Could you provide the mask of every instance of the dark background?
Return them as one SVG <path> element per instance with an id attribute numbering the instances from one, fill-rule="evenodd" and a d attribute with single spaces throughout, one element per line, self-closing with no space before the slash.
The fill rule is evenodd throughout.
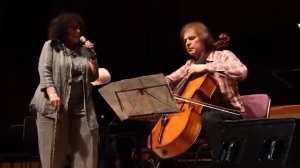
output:
<path id="1" fill-rule="evenodd" d="M 300 10 L 296 2 L 291 1 L 267 0 L 236 1 L 198 0 L 111 0 L 107 1 L 95 0 L 53 0 L 33 1 L 11 0 L 1 2 L 0 11 L 0 65 L 1 89 L 0 94 L 1 108 L 0 123 L 4 125 L 23 123 L 24 116 L 29 115 L 28 105 L 39 82 L 37 67 L 39 55 L 43 44 L 47 39 L 48 22 L 61 11 L 77 12 L 83 16 L 87 25 L 87 32 L 86 37 L 95 43 L 100 66 L 107 68 L 111 73 L 113 81 L 158 73 L 168 74 L 183 64 L 188 59 L 181 46 L 179 38 L 180 28 L 186 23 L 192 21 L 203 21 L 208 27 L 216 39 L 220 33 L 227 32 L 231 38 L 231 43 L 229 47 L 249 69 L 249 75 L 246 81 L 240 82 L 240 93 L 243 94 L 263 92 L 269 94 L 272 100 L 272 105 L 300 104 L 299 95 L 299 89 L 296 80 L 299 75 L 299 71 L 289 71 L 300 68 L 299 62 L 300 30 L 297 24 L 300 23 Z M 273 73 L 279 71 L 278 75 L 288 81 L 283 82 Z"/>

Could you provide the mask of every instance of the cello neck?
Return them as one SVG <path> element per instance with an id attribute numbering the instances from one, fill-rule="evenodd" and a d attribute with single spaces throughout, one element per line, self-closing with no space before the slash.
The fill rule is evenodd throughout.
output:
<path id="1" fill-rule="evenodd" d="M 230 41 L 230 38 L 228 34 L 224 33 L 222 33 L 221 35 L 220 33 L 219 40 L 214 43 L 209 51 L 203 52 L 203 53 L 200 57 L 195 63 L 198 64 L 204 64 L 209 54 L 214 51 L 228 46 Z"/>

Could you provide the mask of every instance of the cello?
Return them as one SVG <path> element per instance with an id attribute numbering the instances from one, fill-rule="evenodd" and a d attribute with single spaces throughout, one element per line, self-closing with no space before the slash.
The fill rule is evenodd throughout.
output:
<path id="1" fill-rule="evenodd" d="M 205 107 L 216 109 L 224 111 L 238 115 L 237 111 L 213 105 L 206 103 L 202 103 L 209 101 L 212 97 L 216 91 L 217 87 L 215 80 L 207 74 L 203 74 L 202 73 L 200 77 L 198 73 L 189 77 L 184 78 L 177 86 L 174 90 L 173 93 L 175 92 L 174 97 L 177 101 L 177 105 L 181 107 L 179 112 L 174 113 L 170 114 L 163 114 L 156 124 L 153 128 L 150 135 L 149 135 L 147 144 L 150 149 L 154 151 L 158 156 L 164 159 L 174 157 L 179 155 L 183 153 L 189 149 L 195 141 L 200 133 L 202 127 L 201 120 L 201 113 Z M 219 36 L 219 40 L 214 43 L 212 50 L 198 59 L 195 63 L 198 64 L 203 64 L 208 56 L 212 51 L 217 50 L 229 44 L 229 36 L 223 33 Z"/>

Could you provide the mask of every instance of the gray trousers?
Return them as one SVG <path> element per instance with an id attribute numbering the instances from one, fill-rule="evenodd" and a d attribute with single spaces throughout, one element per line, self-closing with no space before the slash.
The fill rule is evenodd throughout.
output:
<path id="1" fill-rule="evenodd" d="M 57 120 L 43 116 L 39 112 L 37 115 L 37 127 L 39 144 L 40 160 L 41 158 L 42 168 L 64 168 L 66 161 L 66 157 L 69 153 L 71 157 L 71 164 L 73 168 L 96 168 L 98 163 L 98 143 L 99 139 L 98 134 L 98 129 L 93 130 L 91 131 L 88 126 L 87 120 L 85 116 L 73 115 L 69 115 L 65 114 L 60 116 Z"/>

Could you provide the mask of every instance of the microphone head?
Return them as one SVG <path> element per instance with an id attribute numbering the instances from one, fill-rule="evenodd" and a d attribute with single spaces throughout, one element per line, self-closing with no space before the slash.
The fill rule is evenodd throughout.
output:
<path id="1" fill-rule="evenodd" d="M 81 36 L 80 39 L 81 42 L 84 43 L 88 40 L 83 36 Z"/>

